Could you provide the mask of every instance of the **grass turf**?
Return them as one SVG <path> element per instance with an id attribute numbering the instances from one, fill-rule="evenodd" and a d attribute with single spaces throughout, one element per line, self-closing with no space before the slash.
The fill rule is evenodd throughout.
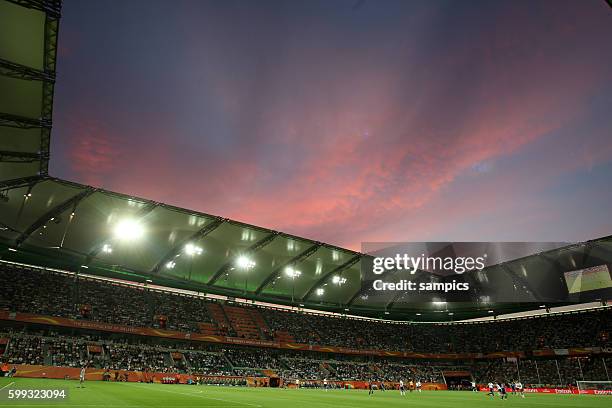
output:
<path id="1" fill-rule="evenodd" d="M 399 391 L 376 392 L 372 397 L 364 390 L 336 390 L 326 392 L 322 390 L 309 390 L 200 386 L 128 383 L 120 383 L 93 381 L 86 382 L 84 388 L 78 388 L 78 381 L 16 378 L 0 378 L 0 406 L 48 406 L 133 408 L 148 407 L 170 408 L 175 407 L 238 408 L 349 408 L 372 407 L 466 408 L 492 407 L 502 405 L 526 408 L 568 408 L 572 407 L 589 408 L 609 407 L 612 400 L 611 396 L 529 394 L 523 399 L 518 396 L 509 395 L 508 400 L 503 401 L 496 397 L 493 401 L 483 393 L 443 391 L 425 391 L 421 393 L 409 393 L 404 397 L 400 396 Z M 8 401 L 6 397 L 8 389 L 56 389 L 63 388 L 68 389 L 68 398 L 64 401 L 34 401 L 30 400 Z"/>

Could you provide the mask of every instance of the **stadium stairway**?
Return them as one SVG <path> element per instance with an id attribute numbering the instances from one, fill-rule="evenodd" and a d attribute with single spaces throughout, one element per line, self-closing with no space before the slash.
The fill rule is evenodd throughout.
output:
<path id="1" fill-rule="evenodd" d="M 332 378 L 336 376 L 336 371 L 330 364 L 326 362 L 321 362 L 320 367 L 323 378 Z"/>
<path id="2" fill-rule="evenodd" d="M 261 339 L 272 340 L 271 331 L 267 323 L 261 313 L 256 309 L 249 309 L 251 315 L 253 320 L 257 326 L 259 330 Z"/>
<path id="3" fill-rule="evenodd" d="M 43 359 L 43 364 L 48 365 L 53 365 L 53 355 L 49 346 L 50 345 L 46 343 L 42 345 Z"/>

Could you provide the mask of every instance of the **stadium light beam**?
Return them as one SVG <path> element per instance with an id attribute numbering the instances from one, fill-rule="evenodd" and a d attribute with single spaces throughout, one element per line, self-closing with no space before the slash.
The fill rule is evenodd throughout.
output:
<path id="1" fill-rule="evenodd" d="M 236 260 L 236 264 L 239 268 L 247 270 L 253 268 L 256 264 L 253 260 L 246 256 L 241 256 Z"/>
<path id="2" fill-rule="evenodd" d="M 336 276 L 333 276 L 332 281 L 334 284 L 341 285 L 345 283 L 346 283 L 347 279 L 338 275 L 334 275 Z"/>
<path id="3" fill-rule="evenodd" d="M 301 276 L 302 272 L 291 267 L 287 267 L 286 269 L 285 267 L 285 272 L 286 276 L 287 276 L 294 279 L 300 276 Z"/>
<path id="4" fill-rule="evenodd" d="M 132 241 L 140 239 L 144 234 L 144 229 L 142 225 L 138 222 L 134 220 L 130 219 L 124 219 L 118 223 L 115 227 L 114 232 L 115 237 L 120 240 L 125 241 Z"/>
<path id="5" fill-rule="evenodd" d="M 203 253 L 203 249 L 200 247 L 191 243 L 188 243 L 185 247 L 184 249 L 186 254 L 190 256 L 192 256 L 199 255 Z"/>

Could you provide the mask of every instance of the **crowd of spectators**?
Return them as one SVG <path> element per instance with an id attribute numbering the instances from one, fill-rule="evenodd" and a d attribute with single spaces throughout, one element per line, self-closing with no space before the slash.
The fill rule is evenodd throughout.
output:
<path id="1" fill-rule="evenodd" d="M 105 354 L 108 355 L 108 363 L 106 368 L 113 370 L 146 371 L 165 372 L 169 372 L 173 371 L 174 365 L 168 363 L 169 355 L 167 351 L 156 347 L 147 347 L 122 344 L 109 343 L 104 345 Z"/>
<path id="2" fill-rule="evenodd" d="M 551 387 L 573 385 L 575 386 L 577 381 L 607 381 L 609 375 L 606 371 L 606 367 L 611 367 L 612 359 L 597 357 L 567 357 L 556 359 L 541 359 L 535 360 L 521 359 L 517 361 L 506 361 L 498 359 L 474 364 L 471 371 L 475 380 L 481 383 L 487 383 L 491 381 L 504 382 L 519 381 L 529 386 L 538 386 Z"/>
<path id="3" fill-rule="evenodd" d="M 183 353 L 190 366 L 191 370 L 196 373 L 200 373 L 213 376 L 225 376 L 234 375 L 232 369 L 225 356 L 221 353 L 213 353 L 189 351 L 184 353 Z"/>
<path id="4" fill-rule="evenodd" d="M 255 354 L 251 349 L 230 348 L 223 350 L 226 356 L 227 356 L 232 363 L 234 367 L 258 368 L 261 369 L 274 369 L 279 367 L 278 352 L 267 349 L 258 349 Z"/>
<path id="5" fill-rule="evenodd" d="M 607 380 L 607 367 L 612 367 L 612 359 L 599 357 L 568 357 L 548 359 L 498 359 L 464 362 L 464 366 L 451 366 L 449 362 L 408 360 L 359 355 L 346 355 L 299 351 L 285 351 L 247 347 L 218 346 L 214 351 L 182 348 L 180 342 L 175 349 L 157 344 L 148 344 L 136 337 L 130 342 L 105 339 L 95 340 L 78 336 L 66 336 L 51 332 L 31 334 L 9 332 L 0 334 L 0 338 L 8 339 L 4 354 L 0 356 L 0 361 L 9 365 L 19 364 L 50 365 L 70 367 L 78 367 L 84 364 L 112 371 L 122 370 L 170 373 L 189 373 L 199 376 L 214 376 L 263 377 L 266 369 L 285 379 L 344 381 L 355 380 L 380 381 L 419 380 L 423 382 L 444 382 L 444 371 L 467 371 L 479 384 L 491 381 L 506 382 L 521 380 L 525 385 L 564 386 L 583 380 Z M 90 353 L 88 347 L 95 347 L 96 353 Z"/>
<path id="6" fill-rule="evenodd" d="M 82 341 L 62 337 L 55 339 L 48 344 L 48 352 L 51 358 L 51 362 L 53 366 L 75 367 L 79 367 L 83 361 L 88 360 L 86 353 L 86 346 Z"/>
<path id="7" fill-rule="evenodd" d="M 279 375 L 284 378 L 292 378 L 303 379 L 320 380 L 331 377 L 331 372 L 325 368 L 323 362 L 318 360 L 305 359 L 301 358 L 284 358 L 283 363 L 284 369 L 280 370 Z"/>
<path id="8" fill-rule="evenodd" d="M 598 346 L 611 346 L 610 333 L 612 322 L 610 309 L 589 312 L 481 323 L 459 324 L 397 324 L 291 312 L 267 308 L 258 308 L 272 334 L 278 331 L 287 332 L 299 343 L 369 349 L 439 353 L 458 352 L 526 351 L 535 349 Z M 211 301 L 199 297 L 97 280 L 7 264 L 0 264 L 0 277 L 4 291 L 0 301 L 0 309 L 98 321 L 124 325 L 172 329 L 187 332 L 199 332 L 199 323 L 212 322 L 207 307 Z M 267 364 L 261 357 L 255 357 L 259 361 L 246 361 L 236 354 L 237 364 L 265 369 Z"/>
<path id="9" fill-rule="evenodd" d="M 17 337 L 11 337 L 9 345 L 1 358 L 10 365 L 15 364 L 23 364 L 40 365 L 44 363 L 44 358 L 46 354 L 44 351 L 45 345 L 45 340 L 40 337 L 21 336 Z"/>

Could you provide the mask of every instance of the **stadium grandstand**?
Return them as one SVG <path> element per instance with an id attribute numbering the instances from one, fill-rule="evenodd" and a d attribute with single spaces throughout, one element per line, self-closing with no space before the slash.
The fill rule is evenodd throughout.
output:
<path id="1" fill-rule="evenodd" d="M 424 390 L 471 390 L 473 381 L 480 388 L 493 381 L 504 385 L 519 381 L 531 390 L 597 390 L 609 394 L 612 368 L 612 312 L 608 304 L 609 286 L 559 302 L 555 294 L 566 286 L 566 272 L 612 266 L 612 236 L 561 246 L 464 274 L 474 286 L 492 293 L 512 286 L 516 302 L 488 302 L 475 291 L 468 302 L 408 302 L 399 296 L 385 297 L 369 291 L 362 281 L 362 267 L 371 255 L 233 220 L 59 179 L 48 174 L 60 1 L 0 1 L 0 299 L 0 374 L 20 378 L 76 379 L 85 365 L 87 380 L 136 383 L 194 383 L 233 387 L 365 388 L 374 383 L 394 389 L 402 382 L 421 382 Z"/>

